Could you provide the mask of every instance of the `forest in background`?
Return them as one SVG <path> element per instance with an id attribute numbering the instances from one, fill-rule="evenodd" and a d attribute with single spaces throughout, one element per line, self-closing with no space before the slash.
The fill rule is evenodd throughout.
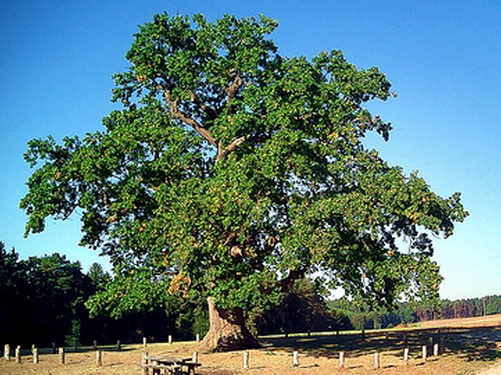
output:
<path id="1" fill-rule="evenodd" d="M 8 251 L 0 241 L 0 338 L 4 344 L 50 346 L 52 342 L 59 346 L 88 345 L 95 340 L 102 344 L 110 344 L 120 340 L 125 343 L 140 342 L 144 336 L 150 341 L 167 341 L 167 336 L 172 335 L 175 340 L 193 339 L 196 334 L 204 335 L 208 328 L 206 306 L 194 305 L 180 298 L 169 299 L 168 305 L 131 313 L 118 319 L 106 316 L 90 316 L 84 302 L 111 280 L 112 276 L 105 272 L 99 264 L 94 263 L 85 274 L 79 262 L 71 262 L 58 253 L 21 260 L 14 249 Z M 428 320 L 479 316 L 501 313 L 501 296 L 497 295 L 451 301 L 443 300 L 433 306 L 419 302 L 401 303 L 392 311 L 384 309 L 371 310 L 364 306 L 345 299 L 327 300 L 320 291 L 322 287 L 309 279 L 302 279 L 297 282 L 278 307 L 257 316 L 249 316 L 253 332 L 260 335 L 283 333 L 291 333 L 358 329 L 387 328 Z"/>

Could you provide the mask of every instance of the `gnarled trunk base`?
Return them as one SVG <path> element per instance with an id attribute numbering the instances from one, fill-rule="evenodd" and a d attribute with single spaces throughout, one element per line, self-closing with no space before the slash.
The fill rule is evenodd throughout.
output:
<path id="1" fill-rule="evenodd" d="M 242 309 L 236 309 L 229 311 L 216 308 L 213 297 L 208 297 L 208 301 L 210 328 L 201 345 L 201 349 L 205 351 L 217 352 L 244 349 L 256 348 L 260 347 L 259 343 L 247 329 L 245 323 Z"/>

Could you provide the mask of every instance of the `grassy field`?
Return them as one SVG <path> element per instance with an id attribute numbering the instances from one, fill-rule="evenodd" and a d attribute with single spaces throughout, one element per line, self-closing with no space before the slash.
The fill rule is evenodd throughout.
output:
<path id="1" fill-rule="evenodd" d="M 209 375 L 252 374 L 423 374 L 476 374 L 483 370 L 501 363 L 501 315 L 487 317 L 426 322 L 417 327 L 384 331 L 367 331 L 365 338 L 358 332 L 341 333 L 338 337 L 335 333 L 300 335 L 286 338 L 274 336 L 259 338 L 263 348 L 250 351 L 250 369 L 242 369 L 242 352 L 206 354 L 200 352 L 199 361 L 203 364 L 196 373 Z M 83 348 L 75 352 L 69 351 L 66 356 L 66 364 L 60 364 L 58 355 L 42 351 L 39 364 L 33 364 L 29 350 L 24 353 L 21 364 L 0 359 L 0 374 L 142 374 L 139 366 L 141 353 L 147 351 L 153 355 L 160 355 L 191 357 L 193 352 L 197 350 L 197 345 L 194 341 L 170 344 L 163 343 L 149 344 L 146 349 L 141 345 L 124 345 L 121 352 L 112 347 L 103 347 L 103 366 L 96 366 L 95 351 L 91 348 Z M 435 343 L 443 339 L 445 346 L 445 354 L 424 361 L 421 356 L 421 347 L 423 343 L 429 344 L 431 339 Z M 404 332 L 410 351 L 410 359 L 408 365 L 403 363 Z M 296 349 L 299 353 L 300 367 L 292 368 L 292 354 Z M 374 369 L 374 354 L 378 350 L 381 354 L 381 368 Z M 345 368 L 339 368 L 339 351 L 345 351 Z"/>

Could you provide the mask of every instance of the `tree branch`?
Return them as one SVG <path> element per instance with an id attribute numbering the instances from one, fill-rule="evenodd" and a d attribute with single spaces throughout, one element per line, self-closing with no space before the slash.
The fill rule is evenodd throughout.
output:
<path id="1" fill-rule="evenodd" d="M 216 158 L 216 162 L 218 162 L 225 159 L 229 154 L 235 150 L 243 143 L 247 141 L 256 143 L 259 142 L 263 142 L 269 139 L 271 137 L 265 136 L 256 136 L 252 137 L 248 135 L 249 136 L 244 136 L 236 139 L 233 141 L 223 149 L 224 148 L 218 148 L 218 153 Z"/>
<path id="2" fill-rule="evenodd" d="M 190 91 L 189 94 L 191 101 L 196 105 L 203 111 L 212 119 L 215 119 L 217 116 L 217 112 L 212 108 L 207 105 L 202 101 L 200 100 L 196 94 L 192 91 Z"/>
<path id="3" fill-rule="evenodd" d="M 178 109 L 178 100 L 175 100 L 172 98 L 170 90 L 166 88 L 164 91 L 164 96 L 170 107 L 170 111 L 176 119 L 178 119 L 190 126 L 200 135 L 219 150 L 219 144 L 212 136 L 208 130 L 203 127 L 195 120 L 187 116 Z"/>
<path id="4" fill-rule="evenodd" d="M 230 144 L 223 149 L 219 148 L 218 149 L 218 153 L 216 157 L 216 163 L 224 159 L 232 152 L 239 147 L 239 145 L 243 143 L 247 138 L 248 137 L 240 137 L 231 142 Z"/>
<path id="5" fill-rule="evenodd" d="M 102 197 L 103 201 L 107 208 L 111 208 L 111 202 L 107 193 L 102 187 L 100 190 Z"/>
<path id="6" fill-rule="evenodd" d="M 236 75 L 234 82 L 225 90 L 227 94 L 227 97 L 226 102 L 228 103 L 231 99 L 235 97 L 240 87 L 242 86 L 243 82 L 240 72 L 237 72 Z"/>

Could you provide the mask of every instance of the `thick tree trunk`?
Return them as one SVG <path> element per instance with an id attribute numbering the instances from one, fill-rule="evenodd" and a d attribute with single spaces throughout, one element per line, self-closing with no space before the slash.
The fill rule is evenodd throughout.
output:
<path id="1" fill-rule="evenodd" d="M 202 343 L 202 349 L 208 351 L 217 352 L 243 349 L 256 348 L 260 346 L 258 342 L 246 328 L 242 309 L 237 308 L 229 311 L 216 308 L 213 296 L 208 298 L 210 328 Z"/>

